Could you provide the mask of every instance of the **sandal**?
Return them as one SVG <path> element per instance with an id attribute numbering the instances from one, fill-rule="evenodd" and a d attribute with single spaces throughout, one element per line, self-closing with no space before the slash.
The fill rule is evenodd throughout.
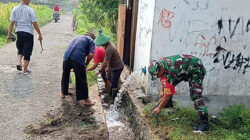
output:
<path id="1" fill-rule="evenodd" d="M 80 100 L 79 103 L 87 106 L 91 106 L 95 105 L 96 102 L 92 101 L 88 99 L 84 100 Z M 87 101 L 86 102 L 86 100 L 87 100 Z"/>
<path id="2" fill-rule="evenodd" d="M 22 71 L 22 66 L 20 65 L 16 65 L 17 70 Z"/>
<path id="3" fill-rule="evenodd" d="M 27 72 L 24 72 L 22 73 L 26 75 L 32 72 L 29 70 L 25 71 Z"/>

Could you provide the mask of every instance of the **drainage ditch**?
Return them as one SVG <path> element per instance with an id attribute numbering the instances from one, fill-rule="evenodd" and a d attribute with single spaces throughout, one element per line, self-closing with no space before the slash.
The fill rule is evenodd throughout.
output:
<path id="1" fill-rule="evenodd" d="M 148 98 L 152 100 L 152 97 L 147 97 L 145 93 L 144 87 L 146 75 L 145 75 L 139 70 L 130 74 L 126 79 L 122 85 L 115 99 L 114 104 L 109 105 L 108 98 L 108 93 L 101 92 L 105 85 L 101 77 L 98 76 L 98 85 L 99 93 L 101 97 L 106 116 L 106 123 L 108 128 L 109 134 L 109 140 L 132 140 L 136 139 L 151 140 L 157 138 L 152 132 L 144 117 L 143 112 L 144 105 L 143 100 Z"/>
<path id="2" fill-rule="evenodd" d="M 136 139 L 132 129 L 129 126 L 130 124 L 126 115 L 125 116 L 125 111 L 122 107 L 121 109 L 121 102 L 123 91 L 126 88 L 121 88 L 119 91 L 118 95 L 115 100 L 114 103 L 115 104 L 110 104 L 109 96 L 108 93 L 104 93 L 103 90 L 105 86 L 105 85 L 101 77 L 98 76 L 97 82 L 98 80 L 98 85 L 99 93 L 101 97 L 105 115 L 106 119 L 106 123 L 108 128 L 109 134 L 109 140 L 132 140 Z M 120 86 L 123 87 L 124 85 Z"/>

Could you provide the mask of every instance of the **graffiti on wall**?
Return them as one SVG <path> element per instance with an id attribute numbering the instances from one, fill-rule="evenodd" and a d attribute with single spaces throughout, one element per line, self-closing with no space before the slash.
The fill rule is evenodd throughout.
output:
<path id="1" fill-rule="evenodd" d="M 223 20 L 221 17 L 221 19 L 217 21 L 218 29 L 219 30 L 218 33 L 221 34 L 223 29 L 226 32 L 228 32 L 228 36 L 229 34 L 230 38 L 233 38 L 233 36 L 238 35 L 244 35 L 244 34 L 249 32 L 250 20 L 250 19 L 246 22 L 244 22 L 244 18 L 243 17 L 239 17 L 236 19 L 231 19 L 231 18 L 227 20 Z M 223 28 L 226 26 L 224 25 L 227 24 L 228 28 L 228 30 Z"/>
<path id="2" fill-rule="evenodd" d="M 188 6 L 194 11 L 199 10 L 207 10 L 209 6 L 208 0 L 183 0 L 184 3 Z"/>
<path id="3" fill-rule="evenodd" d="M 242 72 L 242 74 L 245 74 L 250 66 L 249 61 L 250 63 L 250 57 L 243 56 L 242 53 L 235 54 L 230 51 L 228 51 L 223 48 L 219 46 L 216 48 L 216 52 L 214 56 L 214 63 L 219 63 L 221 60 L 224 66 L 224 69 L 230 69 L 237 70 L 238 73 Z M 222 58 L 221 59 L 218 57 L 222 56 Z M 246 47 L 245 45 L 244 49 Z"/>
<path id="4" fill-rule="evenodd" d="M 226 43 L 227 41 L 226 37 L 225 36 L 219 37 L 218 37 L 215 35 L 211 37 L 206 37 L 205 34 L 198 34 L 196 40 L 194 44 L 194 46 L 199 47 L 201 47 L 204 51 L 205 52 L 200 55 L 205 56 L 211 56 L 215 55 L 215 52 L 214 51 L 216 46 L 221 46 L 221 45 Z"/>
<path id="5" fill-rule="evenodd" d="M 167 30 L 171 28 L 172 24 L 172 21 L 171 21 L 174 17 L 175 13 L 171 12 L 172 11 L 167 10 L 164 8 L 163 10 L 162 8 L 160 15 L 160 19 L 158 23 L 159 24 L 165 29 Z"/>
<path id="6" fill-rule="evenodd" d="M 163 8 L 160 12 L 160 18 L 158 24 L 169 34 L 168 38 L 170 42 L 174 42 L 178 41 L 187 47 L 194 47 L 199 48 L 200 52 L 198 51 L 193 54 L 197 54 L 203 57 L 209 57 L 208 59 L 212 58 L 213 63 L 218 63 L 222 64 L 224 69 L 231 69 L 235 70 L 239 73 L 245 74 L 250 66 L 249 65 L 250 58 L 244 53 L 240 52 L 240 50 L 245 51 L 241 49 L 237 52 L 230 50 L 231 46 L 230 42 L 234 41 L 234 45 L 241 46 L 245 43 L 246 45 L 247 39 L 244 40 L 246 33 L 248 33 L 250 29 L 250 19 L 246 20 L 242 17 L 225 19 L 219 19 L 214 22 L 216 26 L 212 26 L 205 21 L 192 19 L 192 20 L 184 16 L 182 17 L 174 12 Z M 191 0 L 182 0 L 187 4 L 191 4 Z M 199 7 L 201 10 L 200 4 L 198 0 L 196 0 L 196 4 L 200 6 Z M 239 40 L 239 42 L 235 44 L 235 40 Z M 207 6 L 202 9 L 205 10 Z M 197 10 L 196 8 L 192 10 Z M 208 0 L 207 3 L 208 6 Z"/>

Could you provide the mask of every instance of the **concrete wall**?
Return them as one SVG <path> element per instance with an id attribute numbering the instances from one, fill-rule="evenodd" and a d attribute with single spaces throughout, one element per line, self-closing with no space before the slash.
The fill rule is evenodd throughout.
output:
<path id="1" fill-rule="evenodd" d="M 250 41 L 250 16 L 249 11 L 250 3 L 246 0 L 164 0 L 157 0 L 155 5 L 152 42 L 152 48 L 150 54 L 150 60 L 177 54 L 191 54 L 202 59 L 207 70 L 207 74 L 204 81 L 204 95 L 223 95 L 250 96 L 250 83 Z M 182 83 L 183 86 L 177 86 L 177 92 L 181 93 L 189 93 L 188 88 L 188 84 Z M 137 43 L 136 47 L 139 51 L 141 49 L 142 43 L 139 49 L 137 48 L 139 43 L 145 41 L 137 38 Z M 158 94 L 157 90 L 152 90 L 151 93 Z M 149 81 L 149 87 L 152 88 L 152 83 Z M 142 53 L 145 56 L 148 50 Z M 145 61 L 145 59 L 141 59 L 141 61 Z M 150 42 L 147 39 L 146 42 Z M 140 55 L 136 57 L 142 57 Z M 137 67 L 140 64 L 136 64 Z"/>
<path id="2" fill-rule="evenodd" d="M 148 66 L 150 58 L 150 54 L 152 38 L 152 32 L 154 16 L 155 2 L 155 0 L 139 0 L 138 14 L 137 27 L 136 41 L 134 65 L 134 70 L 137 70 L 143 67 Z"/>

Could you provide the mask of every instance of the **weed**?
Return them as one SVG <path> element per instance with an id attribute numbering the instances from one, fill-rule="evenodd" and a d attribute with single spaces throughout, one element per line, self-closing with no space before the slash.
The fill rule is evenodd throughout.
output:
<path id="1" fill-rule="evenodd" d="M 89 123 L 88 123 L 84 121 L 85 122 L 81 122 L 81 126 L 84 130 L 85 129 L 89 127 Z"/>
<path id="2" fill-rule="evenodd" d="M 219 114 L 217 119 L 212 119 L 209 116 L 210 120 L 210 131 L 206 132 L 202 135 L 193 133 L 192 126 L 196 125 L 199 121 L 199 117 L 194 109 L 190 107 L 178 107 L 174 109 L 162 109 L 159 115 L 152 114 L 154 104 L 149 104 L 144 107 L 144 112 L 145 116 L 150 123 L 154 131 L 154 133 L 164 139 L 168 139 L 179 140 L 181 139 L 186 140 L 205 140 L 209 139 L 214 140 L 220 139 L 235 140 L 250 140 L 250 110 L 243 105 L 237 105 L 226 108 Z"/>

